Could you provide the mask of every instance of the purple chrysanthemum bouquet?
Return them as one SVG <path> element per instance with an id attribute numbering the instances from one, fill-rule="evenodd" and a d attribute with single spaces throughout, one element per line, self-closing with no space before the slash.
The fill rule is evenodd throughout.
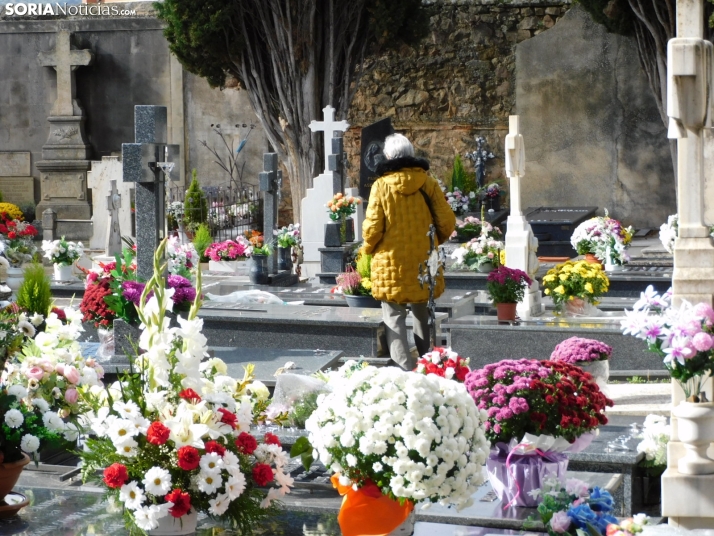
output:
<path id="1" fill-rule="evenodd" d="M 602 342 L 596 340 L 577 337 L 571 337 L 558 344 L 549 358 L 553 361 L 561 361 L 576 365 L 580 363 L 607 360 L 611 357 L 612 347 Z"/>

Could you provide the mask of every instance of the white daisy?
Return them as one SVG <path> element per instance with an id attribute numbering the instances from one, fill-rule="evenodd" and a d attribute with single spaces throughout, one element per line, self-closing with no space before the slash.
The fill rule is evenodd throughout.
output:
<path id="1" fill-rule="evenodd" d="M 35 436 L 30 434 L 26 434 L 21 437 L 20 447 L 24 452 L 31 453 L 36 452 L 40 445 L 39 439 Z"/>
<path id="2" fill-rule="evenodd" d="M 11 428 L 18 428 L 24 423 L 24 418 L 23 413 L 16 409 L 11 409 L 6 412 L 4 419 L 5 423 Z"/>
<path id="3" fill-rule="evenodd" d="M 214 495 L 223 482 L 219 472 L 209 472 L 201 471 L 198 476 L 198 489 L 203 492 L 209 495 Z"/>
<path id="4" fill-rule="evenodd" d="M 135 510 L 141 506 L 145 499 L 144 491 L 139 487 L 137 481 L 131 481 L 120 488 L 119 499 L 123 502 L 126 508 Z"/>
<path id="5" fill-rule="evenodd" d="M 238 457 L 232 452 L 227 449 L 224 454 L 222 459 L 224 467 L 230 474 L 234 476 L 238 473 L 240 473 L 240 461 Z"/>
<path id="6" fill-rule="evenodd" d="M 31 338 L 35 336 L 36 330 L 34 326 L 30 322 L 26 320 L 22 320 L 17 323 L 16 329 L 21 332 L 27 337 Z"/>
<path id="7" fill-rule="evenodd" d="M 120 418 L 126 419 L 134 422 L 136 417 L 140 416 L 140 409 L 136 403 L 132 401 L 126 402 L 120 401 L 116 401 L 112 406 L 115 411 L 119 414 Z"/>
<path id="8" fill-rule="evenodd" d="M 223 461 L 221 457 L 218 453 L 212 452 L 214 453 L 208 453 L 202 456 L 200 460 L 200 466 L 203 471 L 208 472 L 215 472 L 219 470 L 224 467 Z"/>
<path id="9" fill-rule="evenodd" d="M 219 516 L 224 514 L 230 503 L 230 499 L 226 493 L 217 495 L 215 499 L 209 500 L 210 507 L 209 508 L 209 514 Z"/>
<path id="10" fill-rule="evenodd" d="M 127 419 L 116 419 L 113 423 L 112 427 L 107 430 L 108 433 L 115 445 L 120 444 L 124 440 L 136 436 L 139 432 L 137 426 L 131 421 Z"/>
<path id="11" fill-rule="evenodd" d="M 228 479 L 225 486 L 225 490 L 228 496 L 231 500 L 237 499 L 244 491 L 246 486 L 246 481 L 245 477 L 242 473 L 238 472 Z"/>
<path id="12" fill-rule="evenodd" d="M 137 441 L 130 437 L 130 438 L 123 440 L 121 444 L 115 445 L 117 453 L 123 456 L 132 458 L 137 456 L 138 452 L 137 449 L 138 445 Z"/>
<path id="13" fill-rule="evenodd" d="M 157 496 L 162 496 L 167 494 L 171 489 L 171 477 L 168 471 L 165 469 L 155 466 L 148 470 L 143 481 L 144 486 L 147 492 Z"/>

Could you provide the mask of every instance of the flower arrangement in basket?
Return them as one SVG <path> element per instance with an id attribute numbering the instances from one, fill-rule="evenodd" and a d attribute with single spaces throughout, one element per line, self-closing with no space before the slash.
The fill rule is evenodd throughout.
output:
<path id="1" fill-rule="evenodd" d="M 550 536 L 566 535 L 575 536 L 598 536 L 611 535 L 609 527 L 619 522 L 613 515 L 614 501 L 610 493 L 597 487 L 589 488 L 588 484 L 577 479 L 568 479 L 564 485 L 557 479 L 546 479 L 542 489 L 533 490 L 533 495 L 543 499 L 537 509 L 539 517 Z M 534 520 L 529 518 L 527 526 Z"/>
<path id="2" fill-rule="evenodd" d="M 299 245 L 301 244 L 300 223 L 292 224 L 273 231 L 274 238 L 280 248 L 288 248 Z"/>
<path id="3" fill-rule="evenodd" d="M 479 408 L 487 412 L 486 435 L 494 447 L 487 463 L 491 485 L 506 505 L 535 506 L 536 500 L 528 495 L 529 489 L 541 488 L 543 480 L 549 473 L 563 481 L 568 462 L 565 452 L 575 452 L 586 447 L 591 436 L 587 433 L 594 430 L 601 424 L 606 424 L 605 407 L 614 405 L 592 380 L 592 376 L 573 365 L 561 362 L 522 359 L 500 361 L 468 374 L 464 384 Z"/>
<path id="4" fill-rule="evenodd" d="M 343 533 L 347 536 L 389 533 L 407 519 L 416 502 L 452 504 L 459 508 L 472 504 L 472 495 L 483 482 L 481 470 L 488 448 L 483 426 L 484 415 L 477 410 L 462 384 L 430 375 L 413 374 L 394 367 L 384 368 L 368 367 L 356 371 L 340 388 L 319 398 L 317 410 L 307 419 L 306 428 L 310 434 L 310 442 L 327 468 L 335 472 L 333 483 L 345 497 L 338 519 Z"/>
<path id="5" fill-rule="evenodd" d="M 31 261 L 37 249 L 32 240 L 38 233 L 37 229 L 32 225 L 19 219 L 10 217 L 7 213 L 0 213 L 0 238 L 5 244 L 3 254 L 12 265 L 18 266 L 22 263 Z"/>
<path id="6" fill-rule="evenodd" d="M 629 261 L 629 256 L 626 251 L 632 239 L 634 232 L 633 227 L 624 227 L 619 221 L 609 217 L 606 210 L 605 216 L 592 218 L 582 223 L 575 229 L 571 238 L 571 243 L 574 249 L 581 255 L 592 254 L 605 264 L 622 265 Z"/>
<path id="7" fill-rule="evenodd" d="M 463 221 L 457 221 L 455 229 L 450 238 L 456 238 L 462 241 L 467 241 L 473 238 L 484 236 L 494 240 L 503 240 L 503 234 L 500 228 L 494 226 L 487 221 L 483 221 L 473 216 L 466 216 Z"/>
<path id="8" fill-rule="evenodd" d="M 556 311 L 562 311 L 564 307 L 569 314 L 586 314 L 586 304 L 596 305 L 600 302 L 596 299 L 609 290 L 609 279 L 599 264 L 589 263 L 585 261 L 566 261 L 549 270 L 543 278 L 544 293 L 552 298 Z"/>
<path id="9" fill-rule="evenodd" d="M 424 355 L 417 361 L 416 372 L 427 375 L 435 375 L 446 379 L 453 380 L 463 383 L 470 370 L 468 366 L 469 362 L 469 358 L 463 358 L 449 348 L 435 347 L 432 351 Z"/>
<path id="10" fill-rule="evenodd" d="M 563 341 L 556 346 L 550 357 L 550 361 L 556 361 L 565 362 L 579 367 L 593 375 L 602 389 L 606 385 L 609 375 L 609 362 L 612 352 L 612 347 L 598 340 L 576 337 L 572 337 Z"/>
<path id="11" fill-rule="evenodd" d="M 698 402 L 702 384 L 714 369 L 714 311 L 711 306 L 701 303 L 694 306 L 685 301 L 680 307 L 672 307 L 671 302 L 671 290 L 663 295 L 658 295 L 650 285 L 635 305 L 632 311 L 625 310 L 626 319 L 621 322 L 622 332 L 646 341 L 649 350 L 662 357 L 671 376 L 682 388 L 687 399 L 691 402 Z"/>
<path id="12" fill-rule="evenodd" d="M 225 261 L 242 260 L 250 257 L 253 252 L 254 244 L 244 236 L 238 235 L 235 240 L 229 240 L 212 244 L 205 250 L 205 254 L 211 261 Z"/>
<path id="13" fill-rule="evenodd" d="M 84 254 L 84 247 L 82 242 L 77 242 L 67 241 L 63 235 L 61 239 L 52 241 L 44 240 L 42 244 L 43 256 L 55 264 L 67 266 L 71 265 L 79 259 Z"/>
<path id="14" fill-rule="evenodd" d="M 86 441 L 86 448 L 81 454 L 85 481 L 100 470 L 110 495 L 123 503 L 127 526 L 145 531 L 156 529 L 161 524 L 195 527 L 196 511 L 227 520 L 242 532 L 250 532 L 258 521 L 273 512 L 272 501 L 289 491 L 293 480 L 282 471 L 288 460 L 277 439 L 269 434 L 262 445 L 247 432 L 253 419 L 251 400 L 226 372 L 225 364 L 218 359 L 209 360 L 204 367 L 201 360 L 208 355 L 205 336 L 201 333 L 203 321 L 195 317 L 200 305 L 198 292 L 187 319 L 179 318 L 179 328 L 170 328 L 166 313 L 172 310 L 172 289 L 167 288 L 162 276 L 165 267 L 160 264 L 166 245 L 165 240 L 157 250 L 154 262 L 154 274 L 142 293 L 137 311 L 144 327 L 138 345 L 143 353 L 133 359 L 134 374 L 125 375 L 119 382 L 101 393 L 90 393 L 86 401 L 93 407 L 86 419 L 97 437 Z M 279 485 L 266 491 L 259 489 L 274 482 Z"/>

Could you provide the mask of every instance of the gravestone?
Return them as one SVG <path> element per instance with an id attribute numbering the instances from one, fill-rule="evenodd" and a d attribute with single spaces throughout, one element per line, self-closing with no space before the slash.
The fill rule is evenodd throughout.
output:
<path id="1" fill-rule="evenodd" d="M 508 227 L 505 238 L 506 264 L 509 268 L 519 269 L 527 273 L 533 280 L 530 288 L 526 290 L 523 300 L 518 304 L 517 309 L 519 315 L 524 318 L 540 314 L 544 309 L 541 303 L 541 294 L 538 282 L 535 278 L 539 265 L 536 254 L 538 247 L 538 241 L 535 236 L 521 209 L 521 198 L 520 179 L 525 173 L 525 154 L 523 137 L 520 133 L 519 117 L 512 114 L 509 118 L 509 133 L 506 137 L 505 143 L 506 155 L 506 173 L 510 180 L 510 214 L 507 221 Z"/>
<path id="2" fill-rule="evenodd" d="M 372 185 L 378 176 L 376 172 L 376 167 L 378 163 L 386 158 L 383 153 L 384 142 L 387 136 L 394 134 L 394 129 L 391 123 L 391 118 L 385 118 L 363 128 L 361 132 L 360 182 L 359 192 L 366 206 L 368 201 Z"/>
<path id="3" fill-rule="evenodd" d="M 89 249 L 94 250 L 105 250 L 109 223 L 107 215 L 107 197 L 111 190 L 111 183 L 115 181 L 117 192 L 121 200 L 121 208 L 118 212 L 118 227 L 123 235 L 131 235 L 132 221 L 131 204 L 133 185 L 123 181 L 123 166 L 118 156 L 104 156 L 101 161 L 92 161 L 91 169 L 88 173 L 88 186 L 92 191 L 93 208 L 92 212 L 93 234 L 89 242 Z"/>
<path id="4" fill-rule="evenodd" d="M 532 229 L 534 234 L 538 240 L 538 255 L 546 257 L 574 257 L 579 255 L 570 242 L 572 234 L 577 226 L 588 219 L 595 217 L 598 207 L 587 206 L 589 207 L 528 207 L 525 211 L 525 217 Z"/>
<path id="5" fill-rule="evenodd" d="M 31 152 L 0 152 L 0 188 L 5 202 L 9 202 L 19 205 L 30 203 L 34 203 L 34 180 L 31 174 Z"/>
<path id="6" fill-rule="evenodd" d="M 334 132 L 345 132 L 350 126 L 346 121 L 334 121 L 334 108 L 328 105 L 323 109 L 324 121 L 311 121 L 310 126 L 311 132 L 322 132 L 324 137 L 324 172 L 313 179 L 313 187 L 308 189 L 305 197 L 301 203 L 301 212 L 302 216 L 301 227 L 304 252 L 303 256 L 304 260 L 303 268 L 308 276 L 314 276 L 319 269 L 320 257 L 319 248 L 323 247 L 324 235 L 324 224 L 330 222 L 325 206 L 334 194 L 333 172 L 329 168 L 329 157 L 332 153 L 332 141 Z"/>
<path id="7" fill-rule="evenodd" d="M 70 31 L 62 30 L 57 33 L 55 50 L 48 52 L 40 52 L 38 58 L 40 65 L 54 68 L 57 76 L 57 95 L 49 117 L 50 129 L 47 142 L 42 149 L 42 160 L 36 164 L 40 171 L 41 193 L 41 200 L 37 208 L 37 214 L 42 214 L 48 207 L 56 212 L 59 219 L 90 220 L 91 212 L 87 194 L 87 172 L 90 166 L 88 158 L 90 149 L 86 141 L 84 131 L 84 112 L 76 99 L 75 78 L 74 73 L 77 68 L 90 65 L 94 59 L 91 50 L 77 50 L 72 47 Z M 89 225 L 79 228 L 73 233 L 68 233 L 67 238 L 77 238 L 88 239 L 90 234 Z"/>
<path id="8" fill-rule="evenodd" d="M 277 228 L 278 210 L 278 204 L 277 195 L 280 190 L 279 183 L 282 183 L 282 171 L 278 170 L 278 160 L 277 153 L 264 153 L 263 157 L 264 167 L 264 171 L 259 174 L 260 186 L 260 191 L 264 194 L 263 215 L 263 228 L 264 236 L 266 241 L 272 240 L 273 232 Z M 277 273 L 277 255 L 275 250 L 268 257 L 268 264 L 269 274 L 273 274 Z"/>
<path id="9" fill-rule="evenodd" d="M 137 275 L 147 280 L 153 275 L 153 261 L 154 253 L 165 236 L 165 179 L 177 180 L 180 175 L 179 166 L 179 145 L 167 145 L 167 108 L 163 106 L 150 106 L 136 105 L 135 110 L 135 143 L 122 143 L 123 182 L 135 183 L 135 191 L 137 263 Z"/>

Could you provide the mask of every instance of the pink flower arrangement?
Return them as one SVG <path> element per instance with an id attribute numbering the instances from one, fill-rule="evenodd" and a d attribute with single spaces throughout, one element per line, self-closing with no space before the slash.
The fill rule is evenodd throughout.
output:
<path id="1" fill-rule="evenodd" d="M 417 363 L 416 372 L 426 375 L 433 374 L 448 379 L 453 379 L 459 382 L 463 382 L 470 371 L 468 364 L 468 360 L 461 357 L 449 348 L 435 347 L 432 351 L 422 356 Z"/>
<path id="2" fill-rule="evenodd" d="M 609 360 L 613 348 L 606 344 L 596 340 L 577 337 L 571 337 L 558 344 L 549 358 L 553 361 L 559 361 L 574 364 L 581 362 L 588 362 Z"/>
<path id="3" fill-rule="evenodd" d="M 214 261 L 233 260 L 250 257 L 252 253 L 253 247 L 249 240 L 242 236 L 238 236 L 235 241 L 231 240 L 211 244 L 205 251 L 205 255 Z"/>
<path id="4" fill-rule="evenodd" d="M 581 435 L 608 422 L 604 412 L 606 406 L 612 406 L 613 402 L 602 393 L 590 374 L 573 365 L 561 362 L 522 359 L 518 360 L 503 360 L 467 374 L 465 385 L 478 407 L 487 411 L 488 419 L 485 424 L 486 436 L 492 443 L 499 442 L 507 443 L 512 439 L 521 440 L 526 433 L 564 438 L 572 443 Z"/>

